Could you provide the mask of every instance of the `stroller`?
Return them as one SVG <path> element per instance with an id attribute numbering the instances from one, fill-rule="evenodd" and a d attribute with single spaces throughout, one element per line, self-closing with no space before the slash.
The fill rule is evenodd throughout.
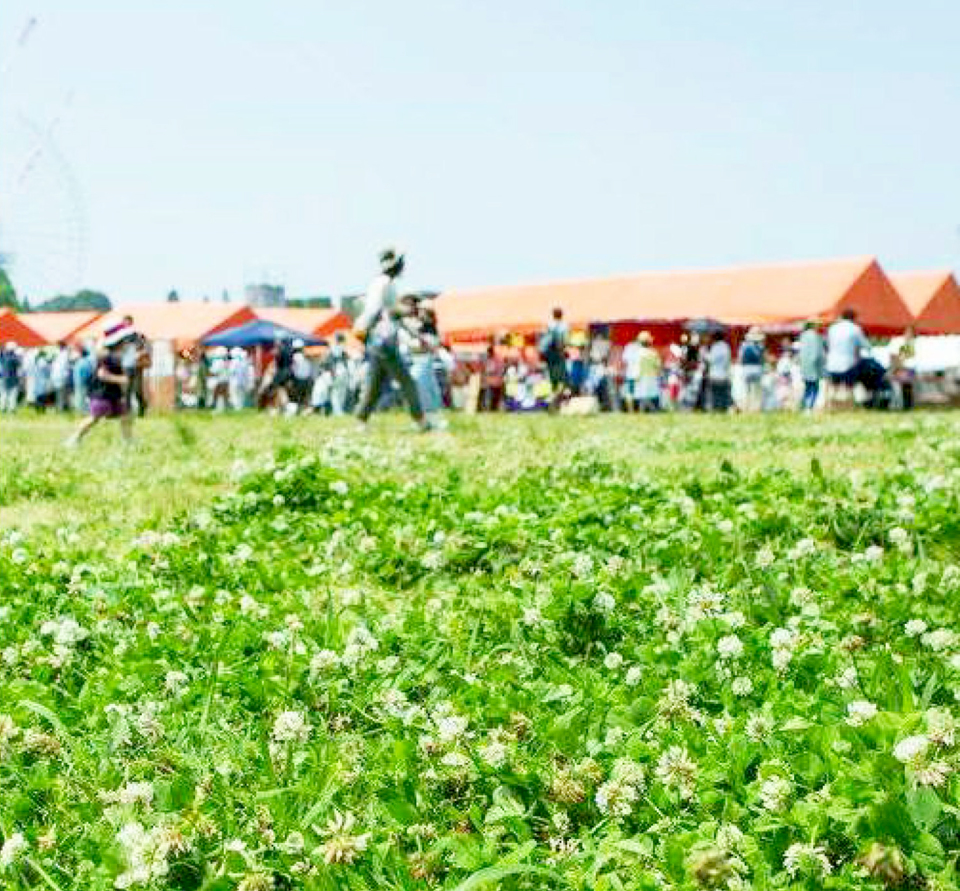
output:
<path id="1" fill-rule="evenodd" d="M 864 358 L 858 363 L 855 373 L 855 382 L 861 384 L 870 395 L 865 403 L 866 408 L 885 410 L 890 408 L 893 398 L 893 389 L 886 370 L 879 362 L 871 358 Z"/>

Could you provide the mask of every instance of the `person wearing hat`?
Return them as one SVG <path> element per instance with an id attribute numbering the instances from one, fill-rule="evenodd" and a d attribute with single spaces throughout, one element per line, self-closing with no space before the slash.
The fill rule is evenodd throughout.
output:
<path id="1" fill-rule="evenodd" d="M 636 387 L 635 396 L 639 409 L 645 412 L 654 412 L 660 410 L 660 378 L 662 367 L 661 357 L 653 345 L 653 337 L 649 331 L 642 331 L 638 336 L 639 354 L 637 360 L 638 375 L 636 381 Z"/>
<path id="2" fill-rule="evenodd" d="M 392 380 L 399 384 L 412 416 L 420 429 L 425 431 L 431 428 L 422 408 L 416 385 L 401 353 L 400 345 L 401 329 L 396 280 L 404 272 L 405 256 L 392 247 L 381 252 L 379 259 L 381 271 L 368 288 L 361 312 L 355 324 L 354 333 L 365 344 L 367 368 L 366 383 L 358 411 L 358 420 L 365 425 Z"/>
<path id="3" fill-rule="evenodd" d="M 131 328 L 122 324 L 108 329 L 105 334 L 102 353 L 98 358 L 95 372 L 89 390 L 89 416 L 66 442 L 67 447 L 76 447 L 92 428 L 104 418 L 119 418 L 122 438 L 129 443 L 132 439 L 132 419 L 127 398 L 128 377 L 123 371 L 122 357 L 124 348 L 136 338 L 136 332 Z"/>
<path id="4" fill-rule="evenodd" d="M 752 412 L 760 411 L 762 404 L 762 386 L 765 360 L 764 335 L 757 327 L 750 327 L 739 350 L 738 362 L 740 366 L 744 388 L 744 410 Z"/>

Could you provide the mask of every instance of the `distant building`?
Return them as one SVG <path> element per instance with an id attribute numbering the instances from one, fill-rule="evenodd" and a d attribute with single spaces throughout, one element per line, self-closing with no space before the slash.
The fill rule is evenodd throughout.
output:
<path id="1" fill-rule="evenodd" d="M 246 285 L 245 292 L 245 303 L 252 307 L 282 307 L 287 305 L 285 289 L 283 285 L 259 284 Z"/>
<path id="2" fill-rule="evenodd" d="M 291 297 L 287 299 L 286 306 L 290 307 L 299 308 L 332 309 L 334 305 L 334 301 L 332 297 L 327 295 L 316 295 L 318 296 L 298 297 Z"/>

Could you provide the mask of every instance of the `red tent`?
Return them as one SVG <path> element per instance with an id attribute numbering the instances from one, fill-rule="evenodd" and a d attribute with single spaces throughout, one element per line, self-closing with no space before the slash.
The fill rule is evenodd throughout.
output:
<path id="1" fill-rule="evenodd" d="M 101 311 L 63 311 L 33 312 L 21 314 L 20 318 L 45 339 L 48 344 L 53 344 L 71 339 L 77 334 L 101 316 Z"/>
<path id="2" fill-rule="evenodd" d="M 917 333 L 927 335 L 960 334 L 960 286 L 951 271 L 935 271 L 897 274 L 891 275 L 891 279 L 912 312 Z"/>
<path id="3" fill-rule="evenodd" d="M 150 304 L 128 304 L 100 317 L 93 323 L 83 328 L 71 338 L 76 342 L 100 338 L 106 329 L 122 320 L 124 316 L 131 315 L 135 328 L 150 340 L 170 340 L 178 350 L 194 346 L 205 336 L 254 320 L 255 316 L 250 307 L 226 303 L 207 303 L 166 302 Z"/>
<path id="4" fill-rule="evenodd" d="M 0 346 L 12 342 L 22 347 L 37 347 L 44 346 L 47 342 L 43 336 L 24 323 L 14 311 L 9 309 L 0 309 Z"/>
<path id="5" fill-rule="evenodd" d="M 458 341 L 481 340 L 499 332 L 531 333 L 544 328 L 554 307 L 561 307 L 572 327 L 584 327 L 592 323 L 633 323 L 656 330 L 675 329 L 686 320 L 711 319 L 732 326 L 793 325 L 810 318 L 829 322 L 849 307 L 857 311 L 860 323 L 873 335 L 890 335 L 901 331 L 913 321 L 911 313 L 875 259 L 860 258 L 848 260 L 738 267 L 714 270 L 642 274 L 626 277 L 474 290 L 451 290 L 441 295 L 436 305 L 442 333 Z"/>

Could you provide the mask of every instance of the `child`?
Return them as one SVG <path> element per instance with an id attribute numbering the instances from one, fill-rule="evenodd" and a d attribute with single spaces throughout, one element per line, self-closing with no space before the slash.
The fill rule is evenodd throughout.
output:
<path id="1" fill-rule="evenodd" d="M 107 330 L 104 340 L 104 350 L 98 358 L 89 393 L 89 416 L 66 442 L 67 447 L 75 448 L 96 424 L 103 418 L 116 418 L 120 420 L 121 433 L 124 443 L 132 442 L 132 421 L 126 396 L 129 379 L 123 372 L 122 359 L 123 348 L 137 336 L 132 328 L 122 325 Z"/>

